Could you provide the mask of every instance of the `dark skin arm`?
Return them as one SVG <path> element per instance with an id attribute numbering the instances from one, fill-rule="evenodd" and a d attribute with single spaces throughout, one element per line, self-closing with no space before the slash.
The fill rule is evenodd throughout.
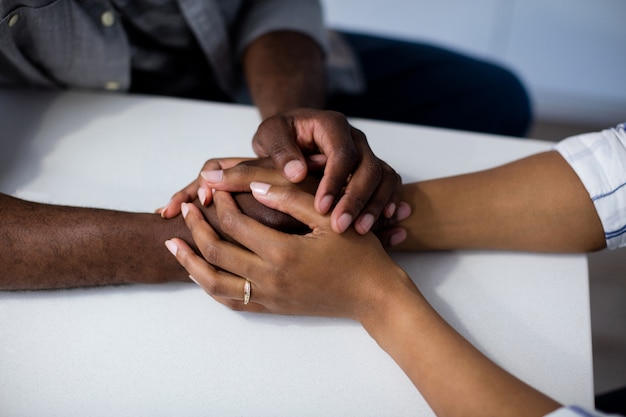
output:
<path id="1" fill-rule="evenodd" d="M 311 108 L 320 109 L 324 108 L 326 96 L 325 66 L 323 53 L 317 43 L 307 36 L 299 33 L 287 31 L 276 31 L 264 35 L 253 41 L 247 49 L 242 59 L 246 80 L 254 103 L 258 108 L 263 119 L 297 108 Z"/>
<path id="2" fill-rule="evenodd" d="M 2 240 L 0 290 L 22 290 L 64 288 L 134 283 L 161 283 L 174 280 L 185 282 L 188 278 L 184 270 L 168 258 L 162 242 L 174 233 L 180 233 L 189 237 L 180 218 L 166 222 L 158 214 L 134 213 L 97 209 L 50 205 L 25 201 L 0 193 L 0 235 Z"/>
<path id="3" fill-rule="evenodd" d="M 174 234 L 184 239 L 195 249 L 191 236 L 180 215 L 166 222 L 159 214 L 126 212 L 112 210 L 44 204 L 27 201 L 0 193 L 0 271 L 0 290 L 33 290 L 140 283 L 156 284 L 172 281 L 188 281 L 188 274 L 169 254 L 162 243 Z M 294 233 L 303 231 L 303 225 L 289 216 L 261 205 L 248 193 L 238 193 L 234 197 L 241 210 L 267 226 Z M 260 179 L 281 183 L 288 183 L 272 168 L 270 160 L 249 160 L 242 165 L 260 167 L 255 171 Z M 214 206 L 204 207 L 199 205 L 206 220 L 219 231 L 219 224 Z M 317 183 L 315 178 L 309 177 L 298 187 L 312 193 Z"/>

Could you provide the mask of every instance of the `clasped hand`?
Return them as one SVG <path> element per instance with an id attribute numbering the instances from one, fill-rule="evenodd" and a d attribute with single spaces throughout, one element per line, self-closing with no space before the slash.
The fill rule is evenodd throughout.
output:
<path id="1" fill-rule="evenodd" d="M 401 178 L 388 164 L 374 156 L 363 133 L 350 125 L 344 116 L 338 112 L 306 109 L 298 109 L 265 119 L 253 137 L 253 148 L 259 157 L 271 157 L 275 166 L 289 182 L 296 183 L 303 181 L 311 170 L 324 170 L 315 195 L 314 206 L 321 215 L 331 212 L 331 226 L 334 231 L 343 233 L 353 224 L 358 233 L 365 234 L 370 230 L 380 216 L 391 218 L 397 211 L 401 190 Z M 175 194 L 167 205 L 159 210 L 164 218 L 172 218 L 179 214 L 182 202 L 191 202 L 198 198 L 206 206 L 213 197 L 211 180 L 215 180 L 216 172 L 235 166 L 243 160 L 238 158 L 208 160 L 197 179 Z"/>
<path id="2" fill-rule="evenodd" d="M 195 205 L 183 203 L 182 210 L 185 221 L 202 256 L 195 253 L 183 240 L 176 238 L 167 241 L 167 246 L 190 275 L 208 294 L 231 309 L 282 314 L 345 317 L 362 321 L 395 290 L 405 291 L 407 286 L 413 286 L 412 280 L 392 261 L 374 234 L 359 235 L 352 228 L 341 235 L 331 229 L 331 216 L 319 214 L 313 207 L 314 196 L 288 185 L 272 185 L 255 182 L 250 185 L 254 198 L 268 207 L 286 213 L 309 227 L 310 232 L 303 235 L 285 233 L 266 226 L 242 213 L 230 193 L 216 190 L 213 197 L 221 232 L 234 242 L 224 241 L 204 219 L 201 211 Z M 251 282 L 251 303 L 244 304 L 244 287 L 247 280 Z"/>

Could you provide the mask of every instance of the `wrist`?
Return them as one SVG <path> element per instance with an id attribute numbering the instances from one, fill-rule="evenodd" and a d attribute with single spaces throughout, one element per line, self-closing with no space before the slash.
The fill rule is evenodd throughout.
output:
<path id="1" fill-rule="evenodd" d="M 386 284 L 384 287 L 372 292 L 367 303 L 363 303 L 362 307 L 357 313 L 357 319 L 368 333 L 380 344 L 384 344 L 384 335 L 394 327 L 393 323 L 398 320 L 407 313 L 428 304 L 419 290 L 405 271 L 397 265 L 393 263 L 393 267 L 385 272 L 385 278 Z"/>

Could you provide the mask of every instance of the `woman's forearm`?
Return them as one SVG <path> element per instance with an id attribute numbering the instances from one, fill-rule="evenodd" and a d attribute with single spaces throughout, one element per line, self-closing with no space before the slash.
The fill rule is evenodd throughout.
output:
<path id="1" fill-rule="evenodd" d="M 425 249 L 492 249 L 563 252 L 585 252 L 605 248 L 603 228 L 589 195 L 573 170 L 557 152 L 545 152 L 485 171 L 404 185 L 404 198 L 412 207 L 412 216 L 400 224 L 408 230 L 408 238 L 398 249 L 412 250 Z"/>
<path id="2" fill-rule="evenodd" d="M 483 416 L 543 416 L 560 407 L 558 403 L 519 380 L 495 364 L 475 348 L 440 317 L 415 287 L 397 290 L 396 295 L 390 297 L 394 302 L 382 303 L 380 309 L 372 309 L 370 316 L 375 318 L 361 321 L 367 331 L 404 371 L 438 416 Z"/>

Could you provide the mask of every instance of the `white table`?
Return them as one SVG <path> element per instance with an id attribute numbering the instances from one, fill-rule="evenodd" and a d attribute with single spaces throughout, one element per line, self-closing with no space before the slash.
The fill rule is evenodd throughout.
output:
<path id="1" fill-rule="evenodd" d="M 232 312 L 209 298 L 194 284 L 179 283 L 154 286 L 145 285 L 38 292 L 0 293 L 0 415 L 5 416 L 331 416 L 424 416 L 433 414 L 405 375 L 356 322 L 336 319 L 271 316 Z M 76 93 L 43 93 L 3 92 L 0 96 L 0 191 L 35 201 L 149 212 L 164 204 L 172 193 L 195 177 L 203 162 L 210 157 L 252 155 L 250 141 L 259 121 L 256 111 L 248 107 L 169 99 Z M 586 257 L 496 252 L 448 252 L 395 255 L 438 311 L 474 344 L 507 370 L 562 402 L 593 406 L 593 385 Z M 549 148 L 548 143 L 354 119 L 353 123 L 366 132 L 374 152 L 396 168 L 406 182 L 485 168 Z"/>

